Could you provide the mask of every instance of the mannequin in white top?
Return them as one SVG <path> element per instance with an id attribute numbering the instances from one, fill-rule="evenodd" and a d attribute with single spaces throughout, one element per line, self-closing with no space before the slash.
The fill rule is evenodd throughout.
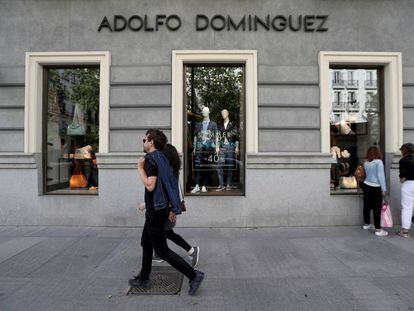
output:
<path id="1" fill-rule="evenodd" d="M 210 183 L 211 173 L 208 169 L 213 164 L 212 159 L 213 159 L 217 143 L 217 124 L 209 119 L 210 111 L 209 107 L 203 107 L 202 111 L 203 121 L 196 124 L 194 132 L 193 151 L 194 157 L 195 179 L 195 186 L 192 190 L 191 193 L 206 192 Z M 202 176 L 203 184 L 200 189 L 200 182 Z"/>

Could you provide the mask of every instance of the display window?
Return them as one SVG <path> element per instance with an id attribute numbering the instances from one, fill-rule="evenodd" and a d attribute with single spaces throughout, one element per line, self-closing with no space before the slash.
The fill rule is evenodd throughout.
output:
<path id="1" fill-rule="evenodd" d="M 187 194 L 200 195 L 240 195 L 244 194 L 245 175 L 244 171 L 245 153 L 245 93 L 244 89 L 245 71 L 245 64 L 186 64 L 184 70 L 185 77 L 184 116 L 185 120 L 184 137 L 186 142 L 184 167 L 185 177 L 185 189 Z"/>
<path id="2" fill-rule="evenodd" d="M 342 89 L 344 84 L 346 88 L 339 91 L 335 90 L 335 83 L 331 84 L 331 95 L 332 107 L 330 113 L 330 151 L 332 158 L 330 181 L 331 192 L 346 193 L 357 193 L 360 188 L 360 182 L 358 174 L 358 166 L 363 164 L 366 153 L 370 146 L 377 146 L 384 152 L 384 112 L 382 96 L 382 84 L 376 81 L 381 81 L 382 69 L 338 68 L 330 68 L 331 80 L 334 82 L 338 75 L 347 77 L 352 80 L 340 85 Z M 347 97 L 340 96 L 341 92 Z"/>
<path id="3" fill-rule="evenodd" d="M 99 96 L 100 74 L 99 67 L 93 66 L 48 67 L 44 66 L 43 118 L 44 193 L 79 194 L 93 194 L 98 192 L 98 172 L 95 155 L 99 149 Z"/>

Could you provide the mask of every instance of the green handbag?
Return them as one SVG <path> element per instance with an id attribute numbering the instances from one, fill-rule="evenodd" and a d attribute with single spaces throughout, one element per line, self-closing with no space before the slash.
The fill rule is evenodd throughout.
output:
<path id="1" fill-rule="evenodd" d="M 83 122 L 82 114 L 80 110 L 79 104 L 76 104 L 75 107 L 72 123 L 68 125 L 67 130 L 67 135 L 70 136 L 80 136 L 85 135 L 86 131 L 85 126 Z"/>

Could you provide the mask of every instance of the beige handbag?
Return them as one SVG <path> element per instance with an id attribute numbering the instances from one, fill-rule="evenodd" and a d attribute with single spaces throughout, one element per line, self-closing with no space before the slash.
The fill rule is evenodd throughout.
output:
<path id="1" fill-rule="evenodd" d="M 339 184 L 340 188 L 347 189 L 354 189 L 358 188 L 358 186 L 357 179 L 354 177 L 356 176 L 351 176 L 347 177 L 341 177 L 339 181 Z"/>
<path id="2" fill-rule="evenodd" d="M 88 145 L 81 148 L 76 149 L 75 151 L 74 158 L 77 159 L 91 159 L 92 157 L 91 153 L 92 149 L 93 148 L 89 145 Z"/>

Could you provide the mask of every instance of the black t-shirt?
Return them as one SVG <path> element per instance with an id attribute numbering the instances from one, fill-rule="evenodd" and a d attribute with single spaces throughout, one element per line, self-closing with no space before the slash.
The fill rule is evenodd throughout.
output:
<path id="1" fill-rule="evenodd" d="M 154 204 L 154 197 L 155 189 L 151 192 L 146 189 L 148 188 L 145 188 L 145 197 L 146 211 L 146 215 L 152 215 L 155 213 Z M 148 177 L 153 176 L 158 176 L 158 170 L 156 166 L 151 163 L 149 162 L 151 161 L 146 160 L 144 165 L 144 169 Z"/>
<path id="2" fill-rule="evenodd" d="M 414 180 L 414 157 L 413 155 L 402 158 L 399 162 L 399 169 L 400 173 L 399 176 L 402 177 L 406 178 L 408 180 Z"/>

